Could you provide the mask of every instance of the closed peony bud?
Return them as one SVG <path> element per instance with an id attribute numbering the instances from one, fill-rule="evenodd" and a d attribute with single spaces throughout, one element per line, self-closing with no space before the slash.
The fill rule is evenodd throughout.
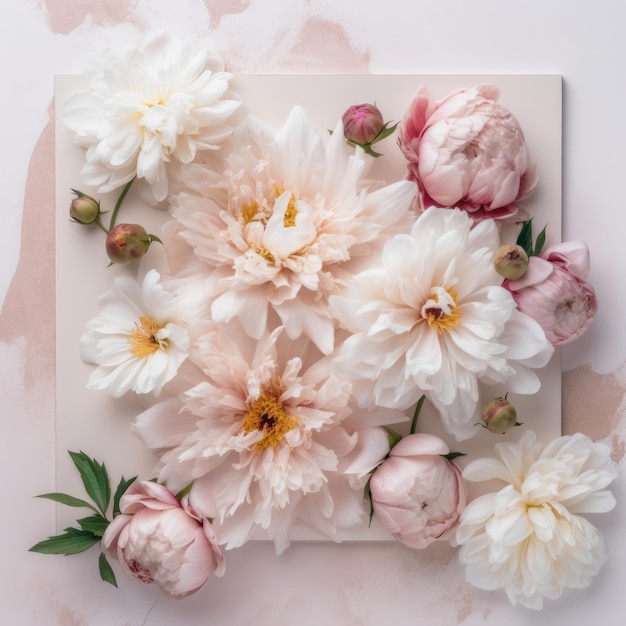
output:
<path id="1" fill-rule="evenodd" d="M 517 420 L 516 410 L 510 402 L 504 397 L 498 397 L 487 404 L 483 409 L 481 416 L 482 421 L 487 429 L 493 433 L 504 434 L 513 427 L 521 425 Z"/>
<path id="2" fill-rule="evenodd" d="M 375 105 L 364 103 L 349 107 L 342 116 L 345 137 L 350 141 L 359 145 L 372 143 L 376 138 L 383 128 L 384 124 L 382 113 Z"/>
<path id="3" fill-rule="evenodd" d="M 70 207 L 70 217 L 76 222 L 87 225 L 95 222 L 98 220 L 100 213 L 100 203 L 91 197 L 76 190 L 71 190 L 77 195 L 72 201 Z"/>
<path id="4" fill-rule="evenodd" d="M 529 262 L 528 256 L 524 249 L 520 246 L 515 244 L 503 244 L 496 252 L 493 260 L 494 266 L 499 275 L 511 280 L 516 280 L 522 277 L 526 272 L 528 268 Z"/>
<path id="5" fill-rule="evenodd" d="M 119 224 L 108 232 L 106 240 L 106 251 L 108 256 L 112 263 L 123 264 L 127 264 L 141 258 L 147 251 L 152 241 L 161 241 L 158 237 L 148 234 L 144 228 L 137 224 Z"/>

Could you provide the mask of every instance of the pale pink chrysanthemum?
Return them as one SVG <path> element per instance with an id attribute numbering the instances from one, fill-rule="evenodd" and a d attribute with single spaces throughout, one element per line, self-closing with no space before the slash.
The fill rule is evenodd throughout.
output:
<path id="1" fill-rule="evenodd" d="M 301 107 L 294 107 L 280 133 L 274 135 L 254 122 L 249 126 L 249 143 L 229 156 L 223 176 L 211 176 L 197 168 L 198 179 L 207 180 L 204 186 L 190 177 L 189 184 L 195 188 L 204 188 L 201 195 L 181 194 L 174 199 L 172 211 L 176 222 L 165 229 L 176 234 L 171 244 L 170 260 L 179 276 L 186 276 L 194 283 L 199 316 L 209 316 L 220 324 L 237 317 L 250 337 L 259 339 L 265 330 L 271 310 L 276 313 L 288 336 L 293 339 L 306 334 L 326 355 L 333 350 L 335 321 L 328 308 L 329 295 L 343 292 L 351 278 L 374 253 L 378 253 L 390 235 L 410 227 L 409 210 L 415 191 L 413 183 L 401 181 L 374 189 L 363 180 L 372 159 L 359 148 L 355 150 L 347 145 L 340 122 L 325 146 L 319 131 Z M 182 246 L 185 241 L 191 249 Z"/>

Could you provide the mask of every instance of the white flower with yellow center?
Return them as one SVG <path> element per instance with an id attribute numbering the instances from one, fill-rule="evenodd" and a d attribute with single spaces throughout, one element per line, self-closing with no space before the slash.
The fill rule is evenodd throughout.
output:
<path id="1" fill-rule="evenodd" d="M 492 256 L 500 244 L 495 222 L 489 220 L 472 227 L 472 220 L 461 210 L 431 208 L 418 217 L 410 234 L 396 235 L 384 248 L 381 266 L 360 273 L 353 280 L 347 297 L 331 297 L 331 303 L 338 317 L 354 334 L 343 343 L 337 362 L 356 380 L 366 382 L 355 386 L 359 404 L 407 409 L 424 393 L 439 411 L 446 429 L 458 439 L 468 438 L 477 433 L 479 383 L 506 383 L 509 392 L 525 394 L 536 393 L 541 383 L 531 368 L 544 366 L 554 351 L 537 322 L 517 311 L 511 294 L 501 286 L 502 280 L 493 267 Z"/>
<path id="2" fill-rule="evenodd" d="M 165 199 L 169 191 L 168 170 L 173 165 L 191 163 L 198 151 L 219 149 L 220 145 L 232 133 L 232 128 L 225 123 L 240 104 L 239 99 L 228 93 L 230 74 L 225 72 L 221 61 L 208 57 L 202 45 L 170 35 L 162 34 L 148 39 L 142 47 L 135 46 L 107 51 L 87 74 L 88 88 L 69 95 L 65 103 L 63 121 L 75 134 L 75 143 L 87 149 L 86 163 L 81 172 L 84 183 L 95 186 L 101 194 L 121 187 L 136 176 L 148 183 L 157 201 Z"/>
<path id="3" fill-rule="evenodd" d="M 613 494 L 605 488 L 617 477 L 617 465 L 611 460 L 609 446 L 594 443 L 582 434 L 561 437 L 544 446 L 537 442 L 533 431 L 526 431 L 518 443 L 500 443 L 495 446 L 499 459 L 478 459 L 469 464 L 463 472 L 463 478 L 470 481 L 498 480 L 507 484 L 501 490 L 477 497 L 463 511 L 455 539 L 462 547 L 459 554 L 461 563 L 465 565 L 467 580 L 477 587 L 490 590 L 503 588 L 513 605 L 518 602 L 527 607 L 541 609 L 544 597 L 554 599 L 559 598 L 565 588 L 581 589 L 588 586 L 605 559 L 604 543 L 598 530 L 580 514 L 607 512 L 616 504 Z"/>
<path id="4" fill-rule="evenodd" d="M 113 289 L 99 300 L 99 316 L 88 323 L 81 338 L 80 353 L 83 361 L 98 365 L 89 378 L 88 389 L 105 390 L 114 397 L 119 397 L 128 391 L 159 394 L 163 386 L 172 379 L 187 356 L 189 345 L 188 330 L 177 321 L 177 304 L 175 296 L 167 292 L 158 284 L 159 274 L 154 269 L 145 276 L 142 284 L 127 276 L 120 276 L 115 279 Z"/>
<path id="5" fill-rule="evenodd" d="M 177 269 L 177 277 L 183 274 L 198 283 L 195 289 L 199 315 L 224 323 L 237 317 L 251 338 L 261 338 L 273 311 L 292 340 L 306 334 L 326 355 L 333 350 L 335 321 L 328 308 L 328 295 L 344 292 L 351 278 L 371 256 L 380 252 L 385 241 L 394 234 L 410 228 L 409 210 L 416 188 L 407 180 L 376 188 L 362 180 L 373 160 L 359 148 L 355 150 L 347 145 L 340 122 L 325 146 L 320 133 L 301 107 L 294 107 L 281 131 L 274 135 L 250 119 L 249 136 L 228 159 L 227 166 L 221 177 L 214 177 L 203 186 L 191 176 L 188 183 L 201 190 L 202 195 L 182 194 L 173 199 L 173 215 L 176 222 L 168 228 L 177 233 L 177 245 L 171 246 L 170 260 Z M 206 173 L 196 169 L 198 180 Z M 190 246 L 183 250 L 182 240 Z"/>
<path id="6" fill-rule="evenodd" d="M 173 398 L 158 403 L 137 418 L 134 429 L 146 446 L 159 454 L 158 476 L 172 491 L 183 489 L 193 481 L 189 498 L 194 509 L 211 519 L 220 543 L 232 548 L 242 545 L 254 534 L 263 531 L 273 538 L 278 552 L 288 547 L 290 528 L 297 526 L 316 530 L 337 540 L 337 528 L 354 525 L 365 515 L 362 483 L 353 486 L 341 470 L 346 466 L 354 468 L 355 454 L 362 466 L 363 447 L 371 449 L 374 426 L 398 421 L 398 414 L 390 410 L 352 413 L 350 384 L 333 372 L 330 362 L 306 338 L 291 342 L 281 327 L 255 341 L 245 335 L 237 323 L 217 325 L 207 321 L 186 367 L 185 382 L 194 385 Z"/>

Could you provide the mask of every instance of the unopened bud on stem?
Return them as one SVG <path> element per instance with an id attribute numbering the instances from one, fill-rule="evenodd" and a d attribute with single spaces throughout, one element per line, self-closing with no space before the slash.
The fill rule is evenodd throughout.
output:
<path id="1" fill-rule="evenodd" d="M 485 428 L 494 433 L 503 434 L 515 426 L 521 425 L 517 420 L 517 415 L 516 410 L 510 402 L 504 397 L 499 397 L 486 404 L 482 411 L 481 418 Z"/>
<path id="2" fill-rule="evenodd" d="M 159 238 L 154 235 L 148 234 L 144 228 L 137 224 L 119 224 L 108 232 L 106 240 L 106 251 L 108 256 L 112 263 L 123 264 L 128 264 L 141 258 L 147 251 L 152 241 L 162 242 Z"/>
<path id="3" fill-rule="evenodd" d="M 516 244 L 503 244 L 496 252 L 494 256 L 493 261 L 496 271 L 502 276 L 507 279 L 516 280 L 520 278 L 526 273 L 528 266 L 528 255 L 522 247 Z"/>

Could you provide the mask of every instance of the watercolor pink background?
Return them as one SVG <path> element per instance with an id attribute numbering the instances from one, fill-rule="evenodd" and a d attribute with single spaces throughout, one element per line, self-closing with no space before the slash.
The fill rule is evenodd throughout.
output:
<path id="1" fill-rule="evenodd" d="M 626 57 L 626 47 L 620 31 L 626 12 L 616 0 L 598 0 L 590 14 L 582 2 L 528 0 L 523 6 L 494 0 L 422 2 L 418 1 L 230 0 L 145 0 L 97 2 L 93 0 L 19 0 L 0 7 L 0 50 L 3 59 L 2 132 L 3 227 L 0 231 L 0 394 L 4 427 L 0 470 L 5 480 L 0 603 L 4 623 L 24 625 L 102 625 L 213 624 L 222 626 L 279 624 L 373 625 L 383 622 L 445 626 L 449 624 L 586 624 L 600 618 L 605 625 L 624 624 L 626 571 L 625 484 L 623 472 L 614 487 L 619 503 L 613 512 L 594 521 L 604 532 L 612 554 L 590 590 L 568 593 L 538 615 L 525 609 L 512 609 L 499 593 L 483 593 L 466 586 L 449 547 L 437 546 L 426 555 L 388 543 L 361 545 L 299 544 L 278 559 L 269 544 L 254 544 L 229 554 L 227 575 L 184 603 L 170 601 L 154 589 L 125 580 L 119 591 L 98 581 L 92 553 L 66 559 L 29 554 L 26 549 L 54 529 L 54 506 L 31 496 L 54 489 L 54 193 L 52 103 L 54 73 L 80 73 L 85 59 L 101 48 L 160 28 L 204 38 L 234 72 L 553 73 L 564 75 L 564 238 L 585 238 L 592 252 L 593 276 L 602 308 L 588 334 L 564 351 L 564 432 L 581 431 L 611 444 L 618 462 L 624 455 L 625 326 L 626 291 L 620 254 L 626 220 L 621 205 L 626 127 L 622 122 L 626 83 L 621 61 Z"/>

